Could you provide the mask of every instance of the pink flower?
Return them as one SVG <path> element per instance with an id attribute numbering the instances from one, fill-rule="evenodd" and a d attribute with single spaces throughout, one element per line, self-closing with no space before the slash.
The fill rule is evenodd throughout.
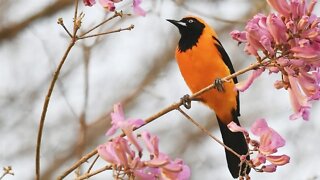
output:
<path id="1" fill-rule="evenodd" d="M 140 5 L 142 1 L 143 0 L 133 0 L 133 9 L 135 13 L 136 14 L 141 16 L 145 16 L 146 14 L 146 13 L 140 6 Z"/>
<path id="2" fill-rule="evenodd" d="M 127 136 L 129 141 L 140 151 L 143 150 L 137 142 L 136 138 L 133 134 L 133 129 L 141 126 L 145 123 L 143 120 L 139 119 L 130 119 L 126 120 L 124 114 L 123 109 L 121 104 L 115 104 L 114 107 L 114 111 L 115 112 L 111 113 L 112 122 L 112 127 L 107 131 L 106 135 L 108 136 L 113 135 L 116 131 L 117 129 L 121 129 L 126 135 Z"/>
<path id="3" fill-rule="evenodd" d="M 264 71 L 264 69 L 263 68 L 259 68 L 261 69 L 253 70 L 252 74 L 248 77 L 246 81 L 243 81 L 236 84 L 235 88 L 241 92 L 243 92 L 249 88 L 255 79 L 259 77 Z"/>
<path id="4" fill-rule="evenodd" d="M 141 133 L 142 137 L 142 138 L 144 141 L 146 145 L 148 150 L 151 154 L 157 156 L 155 157 L 159 156 L 159 146 L 158 148 L 159 142 L 159 138 L 156 136 L 150 134 L 149 132 L 145 131 Z"/>
<path id="5" fill-rule="evenodd" d="M 249 133 L 243 128 L 237 125 L 236 123 L 232 122 L 227 125 L 229 129 L 233 132 L 241 132 L 246 133 L 246 138 L 249 143 L 252 147 L 252 152 L 256 151 L 256 157 L 252 159 L 252 164 L 255 168 L 260 166 L 263 172 L 274 172 L 277 166 L 281 166 L 289 163 L 290 157 L 286 155 L 272 155 L 277 152 L 279 148 L 285 145 L 285 141 L 276 131 L 269 127 L 265 119 L 258 119 L 252 124 L 251 128 L 251 132 L 255 135 L 259 137 L 259 141 L 254 140 L 250 138 Z M 272 163 L 266 166 L 266 162 Z M 245 159 L 245 155 L 241 158 Z"/>
<path id="6" fill-rule="evenodd" d="M 97 151 L 98 149 L 98 154 L 105 160 L 113 164 L 117 164 L 122 165 L 126 167 L 128 167 L 128 156 L 129 156 L 131 160 L 134 156 L 135 155 L 133 151 L 129 149 L 128 141 L 121 137 L 117 137 L 112 141 L 98 146 Z"/>
<path id="7" fill-rule="evenodd" d="M 266 123 L 265 119 L 258 119 L 251 127 L 251 132 L 255 135 L 260 137 L 260 141 L 259 152 L 265 155 L 268 155 L 277 152 L 277 149 L 285 145 L 285 141 L 278 133 L 268 126 L 267 121 Z"/>
<path id="8" fill-rule="evenodd" d="M 267 0 L 268 4 L 277 11 L 281 14 L 287 17 L 290 15 L 290 8 L 288 2 L 287 4 L 287 0 Z"/>
<path id="9" fill-rule="evenodd" d="M 272 13 L 267 16 L 260 14 L 255 15 L 247 24 L 244 31 L 234 31 L 230 34 L 234 40 L 245 43 L 244 51 L 256 57 L 258 62 L 262 62 L 260 69 L 269 69 L 269 74 L 274 73 L 281 73 L 281 80 L 275 81 L 274 86 L 278 89 L 283 88 L 288 91 L 294 113 L 288 119 L 296 119 L 301 117 L 305 120 L 309 119 L 311 105 L 311 101 L 320 99 L 320 85 L 319 81 L 320 73 L 320 19 L 317 15 L 313 13 L 314 7 L 317 1 L 313 0 L 308 5 L 306 0 L 267 0 L 270 6 L 274 8 L 279 13 Z M 240 82 L 235 86 L 239 91 L 243 91 L 250 87 L 252 83 L 263 71 L 256 71 L 244 82 Z"/>
<path id="10" fill-rule="evenodd" d="M 281 19 L 276 15 L 273 13 L 271 13 L 267 18 L 266 24 L 267 22 L 267 27 L 274 40 L 277 43 L 275 44 L 280 44 L 286 42 L 287 38 L 286 35 L 286 31 L 287 29 L 285 25 Z"/>
<path id="11" fill-rule="evenodd" d="M 127 175 L 130 176 L 134 175 L 135 178 L 147 180 L 164 179 L 169 179 L 186 180 L 190 178 L 190 168 L 179 159 L 173 160 L 165 153 L 160 152 L 159 147 L 159 138 L 145 131 L 141 135 L 142 139 L 149 152 L 148 159 L 142 157 L 144 153 L 142 153 L 143 150 L 132 129 L 139 127 L 144 124 L 144 121 L 137 119 L 130 119 L 126 120 L 121 104 L 114 105 L 114 112 L 111 113 L 112 122 L 112 127 L 108 130 L 107 135 L 113 135 L 119 128 L 127 135 L 127 139 L 119 136 L 97 147 L 98 154 L 106 161 L 112 164 L 114 169 L 114 174 L 123 176 Z M 131 148 L 136 146 L 136 151 Z M 119 168 L 124 170 L 119 170 Z"/>
<path id="12" fill-rule="evenodd" d="M 306 5 L 305 0 L 291 0 L 290 6 L 291 12 L 290 10 L 292 19 L 295 19 L 293 20 L 300 18 L 304 15 L 306 14 Z"/>
<path id="13" fill-rule="evenodd" d="M 97 2 L 95 0 L 83 0 L 85 6 L 92 6 Z"/>
<path id="14" fill-rule="evenodd" d="M 241 43 L 246 42 L 247 42 L 246 33 L 248 32 L 244 31 L 240 32 L 241 31 L 235 30 L 230 33 L 230 34 L 233 39 Z"/>
<path id="15" fill-rule="evenodd" d="M 304 120 L 308 120 L 309 116 L 310 105 L 306 96 L 304 95 L 299 87 L 297 78 L 295 77 L 289 76 L 290 87 L 288 90 L 290 96 L 291 102 L 294 112 L 294 114 L 289 117 L 291 118 L 289 119 L 294 120 L 300 117 L 303 117 Z"/>

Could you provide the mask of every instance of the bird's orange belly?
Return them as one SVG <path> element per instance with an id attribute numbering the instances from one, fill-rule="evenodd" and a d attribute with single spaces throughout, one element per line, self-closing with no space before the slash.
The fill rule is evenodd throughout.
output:
<path id="1" fill-rule="evenodd" d="M 224 63 L 220 56 L 216 56 L 220 53 L 214 52 L 211 54 L 204 54 L 195 50 L 189 50 L 183 53 L 179 53 L 177 52 L 176 56 L 180 56 L 176 58 L 182 75 L 186 83 L 192 92 L 192 94 L 208 86 L 214 82 L 218 78 L 222 78 L 230 74 L 228 67 Z M 236 110 L 237 104 L 236 99 L 237 93 L 234 88 L 234 84 L 233 81 L 223 83 L 224 92 L 220 92 L 215 89 L 209 91 L 201 95 L 200 97 L 203 103 L 204 103 L 208 106 L 215 111 L 216 115 L 226 124 L 232 121 L 232 110 Z"/>

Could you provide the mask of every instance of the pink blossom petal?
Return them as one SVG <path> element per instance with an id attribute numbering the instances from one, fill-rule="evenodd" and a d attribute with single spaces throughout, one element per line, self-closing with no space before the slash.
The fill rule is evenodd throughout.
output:
<path id="1" fill-rule="evenodd" d="M 157 157 L 158 157 L 159 153 L 159 138 L 156 136 L 150 134 L 149 132 L 145 131 L 141 133 L 142 137 L 142 138 L 144 141 L 146 145 L 149 152 Z"/>
<path id="2" fill-rule="evenodd" d="M 170 163 L 166 165 L 161 168 L 162 175 L 167 179 L 178 179 L 179 174 L 183 171 L 183 165 L 179 163 L 174 162 L 170 162 Z"/>
<path id="3" fill-rule="evenodd" d="M 256 78 L 260 76 L 264 71 L 264 69 L 263 68 L 259 68 L 261 69 L 253 70 L 253 71 L 251 75 L 250 75 L 246 81 L 242 82 L 240 82 L 235 85 L 236 89 L 242 92 L 248 89 Z"/>
<path id="4" fill-rule="evenodd" d="M 253 123 L 255 124 L 252 124 L 251 128 L 251 132 L 255 135 L 257 136 L 261 136 L 264 133 L 270 129 L 265 119 L 262 118 L 257 120 Z"/>
<path id="5" fill-rule="evenodd" d="M 120 137 L 113 139 L 114 147 L 114 149 L 116 154 L 119 159 L 120 162 L 118 163 L 126 167 L 130 166 L 128 164 L 128 158 L 126 153 L 126 149 L 124 149 L 123 143 L 126 143 L 126 146 L 128 146 L 127 142 L 124 138 Z"/>
<path id="6" fill-rule="evenodd" d="M 138 142 L 135 135 L 133 133 L 133 128 L 130 126 L 128 126 L 122 129 L 123 131 L 126 135 L 129 141 L 136 147 L 139 152 L 142 152 L 142 148 Z"/>
<path id="7" fill-rule="evenodd" d="M 241 32 L 237 30 L 235 30 L 230 33 L 230 34 L 233 39 L 237 41 L 242 43 L 243 42 L 247 42 L 246 35 L 246 31 L 243 31 Z"/>
<path id="8" fill-rule="evenodd" d="M 133 9 L 135 13 L 136 14 L 141 16 L 145 16 L 146 14 L 146 13 L 140 6 L 140 5 L 142 1 L 143 0 L 133 0 Z"/>
<path id="9" fill-rule="evenodd" d="M 302 107 L 304 106 L 300 107 L 299 111 L 289 116 L 290 121 L 291 120 L 295 120 L 300 118 L 301 116 L 302 118 L 302 119 L 307 121 L 309 120 L 310 112 L 311 107 Z"/>
<path id="10" fill-rule="evenodd" d="M 167 159 L 155 158 L 153 159 L 145 162 L 145 164 L 149 167 L 154 167 L 152 168 L 161 167 L 167 165 L 169 162 Z"/>
<path id="11" fill-rule="evenodd" d="M 241 127 L 234 122 L 233 121 L 231 122 L 226 126 L 230 129 L 228 130 L 231 130 L 233 132 L 237 132 L 248 133 L 245 128 Z"/>
<path id="12" fill-rule="evenodd" d="M 271 173 L 276 171 L 277 167 L 276 165 L 272 164 L 268 165 L 262 167 L 262 171 L 265 172 Z"/>
<path id="13" fill-rule="evenodd" d="M 291 12 L 290 10 L 292 19 L 296 19 L 300 18 L 304 15 L 306 14 L 306 5 L 305 0 L 291 0 L 290 6 Z"/>
<path id="14" fill-rule="evenodd" d="M 109 0 L 99 0 L 99 1 L 102 6 L 102 8 L 103 6 L 105 10 L 109 11 L 113 12 L 111 11 L 115 11 L 115 6 L 113 1 Z"/>
<path id="15" fill-rule="evenodd" d="M 280 156 L 267 156 L 266 159 L 273 164 L 279 166 L 285 165 L 285 164 L 289 163 L 290 159 L 290 157 L 286 155 L 282 155 Z"/>
<path id="16" fill-rule="evenodd" d="M 134 128 L 138 128 L 145 124 L 145 122 L 141 119 L 134 119 L 130 118 L 126 120 L 128 121 L 128 123 Z"/>
<path id="17" fill-rule="evenodd" d="M 108 142 L 105 144 L 99 145 L 97 148 L 97 149 L 99 156 L 103 158 L 104 160 L 113 164 L 118 164 L 120 161 L 116 154 L 114 149 L 113 144 L 112 142 Z"/>
<path id="18" fill-rule="evenodd" d="M 190 170 L 189 166 L 183 164 L 182 166 L 182 170 L 178 175 L 177 180 L 189 180 L 191 175 L 191 168 Z"/>
<path id="19" fill-rule="evenodd" d="M 274 51 L 272 46 L 272 42 L 270 41 L 272 41 L 268 36 L 264 35 L 260 38 L 260 39 L 259 41 L 266 51 L 272 56 L 274 55 Z"/>
<path id="20" fill-rule="evenodd" d="M 298 83 L 298 79 L 296 77 L 288 76 L 290 84 L 290 88 L 288 90 L 290 97 L 291 102 L 294 112 L 294 114 L 290 116 L 290 119 L 293 120 L 298 118 L 299 117 L 303 117 L 304 120 L 308 120 L 309 116 L 310 105 L 306 96 L 304 95 L 299 87 Z"/>
<path id="21" fill-rule="evenodd" d="M 317 2 L 317 0 L 311 0 L 311 1 L 307 10 L 307 14 L 309 14 L 310 15 L 314 9 L 315 6 Z"/>
<path id="22" fill-rule="evenodd" d="M 287 39 L 286 34 L 287 29 L 285 24 L 283 22 L 280 17 L 279 17 L 273 13 L 271 13 L 267 18 L 267 27 L 274 40 L 276 43 L 277 44 L 284 43 L 286 40 Z"/>
<path id="23" fill-rule="evenodd" d="M 138 180 L 157 180 L 157 179 L 160 175 L 160 170 L 157 168 L 144 167 L 144 168 L 138 170 L 134 170 L 134 175 L 137 179 Z"/>
<path id="24" fill-rule="evenodd" d="M 266 156 L 261 154 L 262 153 L 258 153 L 257 157 L 255 157 L 252 161 L 254 166 L 256 167 L 260 166 L 260 165 L 265 163 L 266 161 Z"/>
<path id="25" fill-rule="evenodd" d="M 83 0 L 85 6 L 92 6 L 97 2 L 95 0 Z"/>
<path id="26" fill-rule="evenodd" d="M 309 24 L 309 16 L 305 15 L 303 16 L 302 17 L 299 21 L 297 25 L 297 29 L 300 30 L 304 30 Z"/>
<path id="27" fill-rule="evenodd" d="M 263 133 L 260 137 L 260 142 L 259 151 L 264 154 L 267 155 L 273 154 L 273 153 L 277 152 L 277 149 L 284 146 L 285 144 L 285 140 L 275 131 L 271 128 L 270 129 Z"/>
<path id="28" fill-rule="evenodd" d="M 267 0 L 267 1 L 271 7 L 272 7 L 281 14 L 285 16 L 285 17 L 289 17 L 290 13 L 290 7 L 286 0 Z"/>
<path id="29" fill-rule="evenodd" d="M 285 88 L 286 86 L 286 85 L 283 81 L 277 80 L 274 82 L 274 87 L 277 89 Z"/>

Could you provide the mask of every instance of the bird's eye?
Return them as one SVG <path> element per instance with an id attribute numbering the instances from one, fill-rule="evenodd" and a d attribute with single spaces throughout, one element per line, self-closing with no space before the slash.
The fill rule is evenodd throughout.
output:
<path id="1" fill-rule="evenodd" d="M 189 22 L 187 23 L 191 23 L 195 22 L 191 19 L 187 21 Z"/>

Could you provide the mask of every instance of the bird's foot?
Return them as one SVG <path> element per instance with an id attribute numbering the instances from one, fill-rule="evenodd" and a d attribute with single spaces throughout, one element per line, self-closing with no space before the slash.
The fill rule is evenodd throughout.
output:
<path id="1" fill-rule="evenodd" d="M 191 107 L 191 102 L 194 101 L 202 101 L 202 99 L 200 98 L 194 98 L 196 97 L 191 98 L 189 94 L 184 95 L 182 98 L 180 98 L 182 104 L 186 109 L 190 109 Z"/>
<path id="2" fill-rule="evenodd" d="M 191 103 L 192 99 L 191 101 L 190 95 L 187 94 L 185 95 L 181 98 L 180 97 L 182 105 L 187 109 L 190 109 L 191 107 Z"/>
<path id="3" fill-rule="evenodd" d="M 218 90 L 220 92 L 224 92 L 225 90 L 223 86 L 223 82 L 221 78 L 217 78 L 216 80 L 215 78 L 214 84 L 214 88 Z"/>

